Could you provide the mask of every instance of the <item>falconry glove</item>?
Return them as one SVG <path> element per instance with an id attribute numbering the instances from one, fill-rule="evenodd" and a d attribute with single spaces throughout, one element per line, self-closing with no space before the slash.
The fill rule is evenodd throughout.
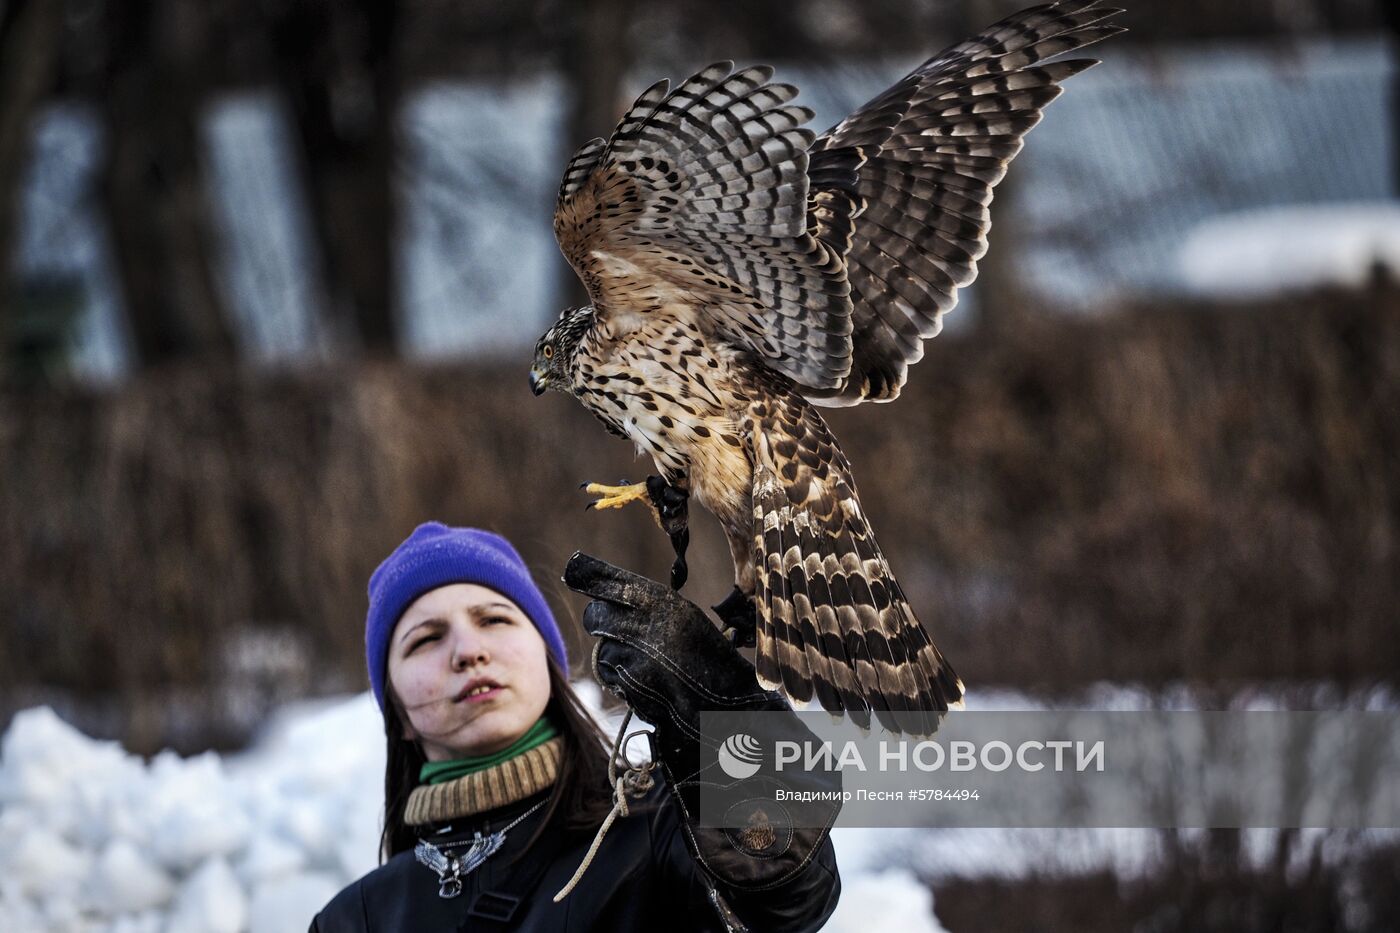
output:
<path id="1" fill-rule="evenodd" d="M 822 844 L 839 810 L 840 773 L 834 770 L 790 771 L 779 780 L 761 773 L 737 782 L 720 770 L 713 755 L 702 755 L 702 747 L 716 748 L 728 737 L 702 734 L 701 711 L 787 713 L 763 718 L 765 739 L 815 740 L 780 694 L 760 687 L 753 667 L 699 608 L 666 586 L 579 552 L 567 563 L 562 580 L 572 589 L 594 598 L 583 614 L 583 626 L 598 639 L 593 655 L 593 670 L 600 683 L 625 699 L 635 712 L 656 728 L 650 735 L 653 758 L 663 768 L 681 812 L 692 856 L 714 879 L 738 891 L 762 891 L 788 882 L 806 867 Z M 725 786 L 725 801 L 738 800 L 725 814 L 725 828 L 699 826 L 700 785 Z M 831 797 L 802 810 L 801 825 L 794 825 L 793 810 L 774 801 L 778 789 L 822 792 Z"/>

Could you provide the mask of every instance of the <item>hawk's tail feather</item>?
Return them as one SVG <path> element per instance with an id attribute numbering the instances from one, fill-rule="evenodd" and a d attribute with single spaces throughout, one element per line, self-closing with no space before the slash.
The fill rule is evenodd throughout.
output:
<path id="1" fill-rule="evenodd" d="M 921 647 L 932 642 L 900 593 L 885 559 L 876 546 L 868 525 L 859 511 L 858 501 L 851 497 L 854 514 L 847 514 L 847 539 L 860 561 L 854 568 L 850 561 L 842 561 L 846 582 L 860 622 L 864 655 L 856 669 L 868 678 L 872 672 L 877 689 L 867 691 L 877 711 L 888 710 L 880 719 L 891 730 L 919 734 L 933 734 L 940 718 L 925 713 L 948 709 L 948 700 L 937 695 L 934 688 L 943 661 L 938 655 L 935 666 L 927 666 L 929 658 L 920 654 Z"/>
<path id="2" fill-rule="evenodd" d="M 808 515 L 782 509 L 788 497 L 770 475 L 770 481 L 763 484 L 768 493 L 755 499 L 755 522 L 766 530 L 758 576 L 758 616 L 767 626 L 759 653 L 759 676 L 782 688 L 797 707 L 806 706 L 814 697 L 824 709 L 849 709 L 861 715 L 866 706 L 852 669 L 836 608 L 820 596 L 814 601 L 809 591 L 809 580 L 823 581 L 823 555 L 818 551 Z M 868 724 L 868 717 L 861 716 L 861 726 Z"/>
<path id="3" fill-rule="evenodd" d="M 816 699 L 826 710 L 844 710 L 864 729 L 873 714 L 887 730 L 909 734 L 933 734 L 944 711 L 961 703 L 963 686 L 918 621 L 877 546 L 850 481 L 849 467 L 820 419 L 804 401 L 789 399 L 778 419 L 756 434 L 753 497 L 757 671 L 764 686 L 780 689 L 799 707 Z"/>
<path id="4" fill-rule="evenodd" d="M 942 697 L 947 709 L 960 709 L 964 707 L 965 688 L 963 682 L 939 651 L 925 629 L 921 625 L 916 627 L 918 635 L 922 636 L 922 643 L 915 645 L 914 650 L 921 668 L 935 672 L 930 685 L 935 696 Z M 890 577 L 890 583 L 897 600 L 907 608 L 909 604 L 897 581 Z"/>

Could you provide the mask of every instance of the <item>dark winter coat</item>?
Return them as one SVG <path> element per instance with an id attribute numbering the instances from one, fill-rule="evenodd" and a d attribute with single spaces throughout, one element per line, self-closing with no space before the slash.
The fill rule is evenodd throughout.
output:
<path id="1" fill-rule="evenodd" d="M 678 811 L 665 784 L 660 782 L 647 797 L 633 805 L 631 815 L 614 821 L 590 867 L 574 890 L 559 904 L 551 902 L 582 862 L 595 833 L 547 831 L 519 861 L 511 862 L 534 833 L 544 807 L 510 831 L 502 848 L 463 880 L 463 891 L 456 898 L 440 898 L 438 874 L 418 862 L 412 852 L 403 852 L 341 891 L 313 921 L 310 933 L 377 933 L 516 930 L 529 933 L 724 931 L 710 896 L 706 877 L 690 856 Z M 836 906 L 841 885 L 829 837 L 799 875 L 779 888 L 747 894 L 721 888 L 719 894 L 754 933 L 792 933 L 819 930 Z M 513 805 L 473 817 L 425 835 L 430 841 L 444 842 L 498 830 L 548 794 L 542 793 Z"/>

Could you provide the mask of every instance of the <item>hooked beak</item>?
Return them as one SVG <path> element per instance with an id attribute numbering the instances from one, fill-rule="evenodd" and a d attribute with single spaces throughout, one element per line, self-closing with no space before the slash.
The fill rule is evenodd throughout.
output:
<path id="1" fill-rule="evenodd" d="M 532 393 L 536 396 L 543 394 L 546 389 L 546 384 L 547 376 L 532 367 L 529 374 L 529 382 Z"/>

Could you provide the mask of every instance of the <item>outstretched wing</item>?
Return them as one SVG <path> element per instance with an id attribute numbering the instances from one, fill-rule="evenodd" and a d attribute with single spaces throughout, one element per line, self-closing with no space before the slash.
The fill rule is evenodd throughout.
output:
<path id="1" fill-rule="evenodd" d="M 708 66 L 669 93 L 664 81 L 646 90 L 624 116 L 609 141 L 591 140 L 571 160 L 561 185 L 555 217 L 555 233 L 565 255 L 583 281 L 600 316 L 615 333 L 627 333 L 643 314 L 674 313 L 678 306 L 696 309 L 711 329 L 751 347 L 773 367 L 806 386 L 833 390 L 844 382 L 850 367 L 850 296 L 839 247 L 808 232 L 807 148 L 815 135 L 800 126 L 811 118 L 811 110 L 789 104 L 798 92 L 792 85 L 770 83 L 772 69 L 762 66 L 733 71 L 731 62 Z M 837 213 L 851 210 L 854 202 L 842 191 L 823 196 Z"/>
<path id="2" fill-rule="evenodd" d="M 993 190 L 1046 106 L 1062 92 L 1059 82 L 1098 63 L 1090 58 L 1044 63 L 1046 59 L 1125 31 L 1120 26 L 1095 24 L 1122 10 L 1067 1 L 1023 10 L 933 57 L 817 140 L 809 153 L 809 175 L 813 198 L 838 193 L 856 201 L 853 231 L 817 232 L 836 246 L 851 243 L 844 255 L 853 301 L 852 365 L 847 379 L 834 389 L 809 385 L 808 398 L 822 405 L 853 405 L 865 400 L 888 401 L 898 396 L 910 364 L 923 357 L 923 341 L 941 331 L 941 316 L 955 305 L 958 289 L 972 283 L 987 243 Z"/>

